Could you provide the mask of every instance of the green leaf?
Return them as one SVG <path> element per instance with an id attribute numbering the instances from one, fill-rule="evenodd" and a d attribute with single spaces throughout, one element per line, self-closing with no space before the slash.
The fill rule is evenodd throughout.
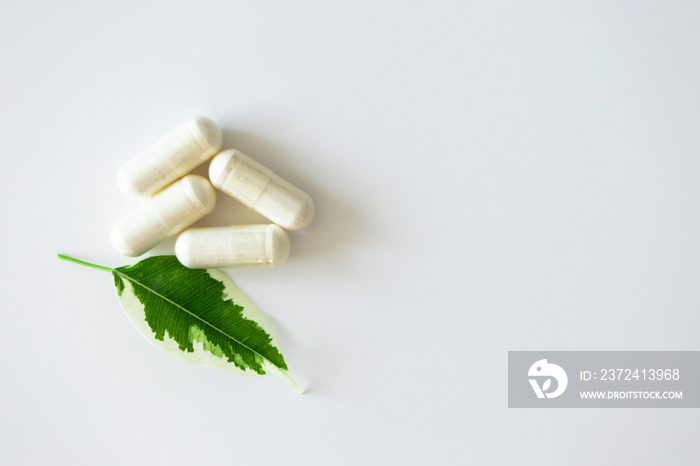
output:
<path id="1" fill-rule="evenodd" d="M 204 366 L 219 368 L 240 374 L 258 376 L 272 374 L 286 379 L 301 393 L 301 388 L 289 370 L 280 351 L 280 346 L 268 322 L 257 309 L 224 274 L 217 270 L 189 269 L 180 264 L 174 256 L 160 256 L 150 257 L 132 265 L 111 269 L 59 255 L 62 259 L 102 270 L 111 271 L 120 304 L 135 327 L 152 344 L 188 362 Z"/>

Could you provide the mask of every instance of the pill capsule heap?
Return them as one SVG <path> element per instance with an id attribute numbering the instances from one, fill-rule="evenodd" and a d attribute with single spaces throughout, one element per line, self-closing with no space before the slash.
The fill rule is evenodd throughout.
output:
<path id="1" fill-rule="evenodd" d="M 284 229 L 297 230 L 308 225 L 314 216 L 314 205 L 309 195 L 238 150 L 225 150 L 219 153 L 222 143 L 222 133 L 217 124 L 207 117 L 196 116 L 183 123 L 119 168 L 117 179 L 120 190 L 129 196 L 147 198 L 142 205 L 118 221 L 111 231 L 111 242 L 116 251 L 124 255 L 134 257 L 142 255 L 166 239 L 179 234 L 175 247 L 175 254 L 181 263 L 190 268 L 230 268 L 276 266 L 285 261 L 289 254 L 290 240 Z M 212 211 L 217 200 L 213 185 L 270 220 L 274 224 L 252 225 L 234 225 L 226 227 L 186 229 Z M 209 169 L 209 181 L 199 175 L 187 175 L 190 171 L 214 156 Z"/>

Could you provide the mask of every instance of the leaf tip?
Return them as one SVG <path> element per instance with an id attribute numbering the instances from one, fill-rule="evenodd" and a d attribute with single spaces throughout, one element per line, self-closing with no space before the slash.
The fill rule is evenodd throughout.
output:
<path id="1" fill-rule="evenodd" d="M 284 377 L 292 386 L 295 390 L 297 392 L 301 395 L 305 393 L 305 391 L 301 386 L 299 382 L 296 378 L 291 372 L 292 371 L 285 370 L 287 371 L 281 371 L 281 372 Z"/>

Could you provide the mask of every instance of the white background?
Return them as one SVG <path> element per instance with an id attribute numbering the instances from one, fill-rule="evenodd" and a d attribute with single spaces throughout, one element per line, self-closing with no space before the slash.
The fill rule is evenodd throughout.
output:
<path id="1" fill-rule="evenodd" d="M 507 350 L 698 350 L 700 290 L 700 8 L 695 2 L 422 2 L 52 1 L 6 0 L 0 5 L 0 117 L 2 240 L 0 324 L 0 462 L 4 465 L 53 464 L 283 464 L 306 465 L 409 464 L 682 464 L 698 461 L 697 410 L 519 410 L 507 408 Z M 119 165 L 194 114 L 210 115 L 224 130 L 224 147 L 241 149 L 309 193 L 316 202 L 316 218 L 308 228 L 291 234 L 291 258 L 278 269 L 227 271 L 278 330 L 288 363 L 309 393 L 299 396 L 281 379 L 243 377 L 186 364 L 148 345 L 130 324 L 117 303 L 110 275 L 55 259 L 58 252 L 112 267 L 132 262 L 114 252 L 108 239 L 112 223 L 139 203 L 120 194 L 115 178 Z M 222 225 L 265 220 L 221 194 L 216 211 L 199 225 Z M 151 253 L 172 254 L 172 240 Z"/>

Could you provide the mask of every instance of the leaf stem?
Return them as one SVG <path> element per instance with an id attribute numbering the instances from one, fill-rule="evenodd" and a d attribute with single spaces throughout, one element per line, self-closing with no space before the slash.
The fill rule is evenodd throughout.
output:
<path id="1" fill-rule="evenodd" d="M 114 270 L 111 268 L 105 267 L 83 261 L 67 256 L 61 254 L 57 254 L 57 258 L 63 260 L 74 263 L 80 265 L 108 272 L 112 272 Z"/>

